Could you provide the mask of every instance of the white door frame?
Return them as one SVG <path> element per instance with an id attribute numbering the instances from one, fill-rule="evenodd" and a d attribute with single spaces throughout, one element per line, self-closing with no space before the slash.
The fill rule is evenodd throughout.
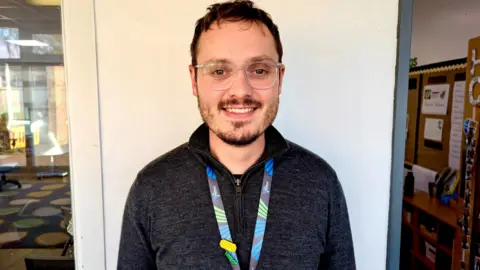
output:
<path id="1" fill-rule="evenodd" d="M 94 0 L 62 0 L 62 21 L 66 85 L 70 154 L 70 171 L 74 232 L 74 241 L 76 265 L 76 269 L 89 269 L 100 270 L 106 268 L 105 251 L 104 207 L 103 192 L 102 165 L 101 140 L 98 88 L 95 18 Z"/>

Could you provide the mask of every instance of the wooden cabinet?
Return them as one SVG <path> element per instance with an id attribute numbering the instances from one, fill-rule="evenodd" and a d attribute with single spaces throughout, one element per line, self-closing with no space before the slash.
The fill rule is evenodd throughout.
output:
<path id="1" fill-rule="evenodd" d="M 431 198 L 426 192 L 416 192 L 413 198 L 404 197 L 403 202 L 402 232 L 401 255 L 401 262 L 400 269 L 410 270 L 413 269 L 452 269 L 455 245 L 454 239 L 457 234 L 457 217 L 456 210 L 458 206 L 454 200 L 449 206 L 443 204 L 436 198 Z"/>

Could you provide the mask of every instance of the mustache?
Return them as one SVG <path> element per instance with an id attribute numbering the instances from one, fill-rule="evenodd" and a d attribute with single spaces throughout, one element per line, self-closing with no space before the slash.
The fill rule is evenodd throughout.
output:
<path id="1" fill-rule="evenodd" d="M 258 108 L 262 107 L 262 103 L 255 99 L 248 97 L 245 98 L 241 99 L 232 99 L 224 100 L 220 101 L 218 105 L 218 109 L 221 110 L 225 107 L 231 105 L 239 105 L 251 107 L 258 107 Z"/>

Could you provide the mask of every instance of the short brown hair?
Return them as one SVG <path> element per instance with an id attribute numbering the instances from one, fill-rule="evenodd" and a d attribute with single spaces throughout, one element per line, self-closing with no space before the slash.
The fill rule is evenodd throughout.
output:
<path id="1" fill-rule="evenodd" d="M 253 2 L 249 0 L 231 0 L 226 2 L 213 4 L 207 8 L 207 14 L 197 21 L 193 38 L 190 48 L 192 63 L 195 67 L 197 63 L 196 55 L 197 57 L 198 42 L 202 32 L 209 30 L 212 24 L 216 22 L 219 24 L 224 21 L 231 22 L 246 21 L 258 23 L 263 23 L 270 31 L 275 41 L 276 48 L 279 58 L 279 62 L 282 62 L 283 49 L 278 28 L 273 22 L 270 15 L 261 9 L 257 8 Z"/>

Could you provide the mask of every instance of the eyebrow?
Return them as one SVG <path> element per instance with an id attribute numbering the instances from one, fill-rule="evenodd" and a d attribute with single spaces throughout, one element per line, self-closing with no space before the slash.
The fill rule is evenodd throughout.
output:
<path id="1" fill-rule="evenodd" d="M 257 56 L 247 59 L 246 63 L 259 61 L 268 60 L 275 61 L 274 59 L 269 56 L 265 54 Z M 213 63 L 211 62 L 218 63 L 232 63 L 231 61 L 225 58 L 215 58 L 213 57 L 204 62 L 205 63 Z"/>
<path id="2" fill-rule="evenodd" d="M 274 59 L 267 55 L 261 55 L 259 56 L 255 56 L 257 57 L 250 58 L 248 62 L 260 61 L 264 60 L 268 60 L 275 61 Z"/>

